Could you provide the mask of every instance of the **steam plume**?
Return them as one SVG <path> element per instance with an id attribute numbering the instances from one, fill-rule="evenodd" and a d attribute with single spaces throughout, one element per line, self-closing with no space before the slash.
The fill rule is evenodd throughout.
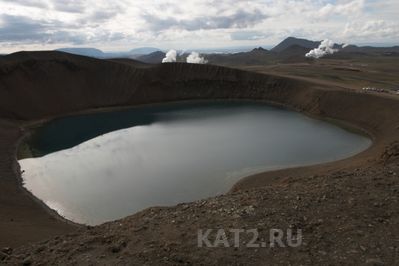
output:
<path id="1" fill-rule="evenodd" d="M 167 63 L 176 62 L 176 58 L 177 54 L 176 50 L 172 50 L 174 49 L 170 50 L 166 53 L 165 58 L 162 59 L 162 63 Z"/>
<path id="2" fill-rule="evenodd" d="M 191 52 L 191 54 L 187 57 L 186 61 L 187 63 L 202 64 L 206 64 L 208 61 L 203 57 L 201 57 L 199 53 L 195 52 Z"/>
<path id="3" fill-rule="evenodd" d="M 338 49 L 334 49 L 334 42 L 328 39 L 326 39 L 322 41 L 318 48 L 316 48 L 312 50 L 305 55 L 307 57 L 312 57 L 317 59 L 329 54 L 332 54 L 338 51 Z"/>

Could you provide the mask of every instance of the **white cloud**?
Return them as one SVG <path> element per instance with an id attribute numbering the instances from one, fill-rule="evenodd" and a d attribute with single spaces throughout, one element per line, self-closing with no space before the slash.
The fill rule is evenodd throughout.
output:
<path id="1" fill-rule="evenodd" d="M 399 39 L 399 23 L 387 22 L 383 20 L 369 20 L 371 21 L 362 22 L 348 23 L 345 27 L 343 34 L 347 39 L 356 38 L 362 41 L 367 41 L 372 42 L 378 39 L 396 40 Z"/>
<path id="2" fill-rule="evenodd" d="M 334 15 L 345 16 L 353 16 L 361 13 L 364 7 L 364 0 L 354 0 L 346 3 L 342 3 L 334 5 L 330 3 L 327 4 L 321 8 L 318 12 L 318 16 L 321 17 L 325 17 Z"/>
<path id="3" fill-rule="evenodd" d="M 30 7 L 47 8 L 48 8 L 48 4 L 47 1 L 35 0 L 1 0 L 4 2 L 13 4 L 18 5 L 26 6 Z"/>
<path id="4" fill-rule="evenodd" d="M 264 39 L 268 36 L 263 32 L 259 31 L 235 31 L 237 32 L 233 32 L 230 34 L 230 38 L 233 40 L 255 40 Z"/>
<path id="5" fill-rule="evenodd" d="M 124 0 L 75 0 L 71 1 L 55 0 L 0 0 L 0 29 L 2 33 L 0 44 L 0 53 L 23 49 L 47 49 L 55 47 L 76 45 L 91 46 L 106 50 L 125 50 L 140 46 L 156 46 L 163 49 L 175 48 L 182 49 L 192 49 L 208 47 L 236 46 L 251 45 L 255 46 L 272 45 L 291 35 L 317 40 L 333 37 L 339 42 L 362 42 L 370 37 L 373 42 L 399 42 L 397 15 L 399 5 L 397 0 L 377 1 L 355 0 L 303 0 L 291 1 L 269 0 L 188 0 L 184 1 L 162 0 L 153 1 L 143 0 L 128 1 Z M 29 27 L 36 30 L 25 34 L 19 34 L 12 31 L 15 26 L 8 24 L 10 16 L 21 19 L 14 25 L 20 25 L 29 22 Z"/>

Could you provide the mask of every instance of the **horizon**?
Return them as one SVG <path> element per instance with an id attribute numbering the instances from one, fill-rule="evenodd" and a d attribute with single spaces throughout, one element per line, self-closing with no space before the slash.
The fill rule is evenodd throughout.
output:
<path id="1" fill-rule="evenodd" d="M 185 49 L 176 49 L 176 51 L 188 53 L 192 51 L 199 51 L 204 54 L 208 52 L 213 53 L 219 53 L 217 52 L 224 53 L 220 50 L 238 50 L 234 52 L 243 52 L 252 50 L 260 47 L 265 49 L 270 50 L 286 39 L 291 37 L 296 38 L 298 37 L 288 36 L 290 37 L 285 38 L 279 42 L 273 45 L 236 46 L 214 47 L 205 47 L 194 49 L 189 48 Z M 145 46 L 141 46 L 129 48 L 126 48 L 126 50 L 103 50 L 97 47 L 91 46 L 93 47 L 87 46 L 66 46 L 64 47 L 57 47 L 53 49 L 20 50 L 9 53 L 0 53 L 1 54 L 5 55 L 20 52 L 48 51 L 55 51 L 65 49 L 95 49 L 101 52 L 106 53 L 127 53 L 132 50 L 144 48 L 150 48 L 157 49 L 162 52 L 166 52 L 172 48 L 163 49 L 156 47 Z M 360 47 L 370 46 L 371 47 L 390 47 L 399 46 L 399 43 L 350 43 L 350 45 L 354 45 Z M 149 54 L 154 52 L 144 53 L 142 54 Z M 309 41 L 314 41 L 313 39 Z"/>
<path id="2" fill-rule="evenodd" d="M 5 54 L 19 51 L 52 50 L 63 48 L 95 48 L 105 52 L 120 52 L 142 47 L 154 47 L 164 51 L 171 49 L 182 50 L 211 50 L 244 47 L 273 47 L 287 37 L 293 36 L 311 40 L 320 40 L 329 39 L 337 43 L 347 43 L 361 46 L 375 44 L 371 46 L 392 46 L 399 43 L 399 23 L 397 22 L 395 10 L 399 10 L 399 2 L 394 0 L 380 2 L 373 0 L 309 0 L 289 2 L 273 0 L 235 1 L 229 0 L 217 1 L 211 0 L 207 1 L 189 0 L 182 4 L 172 0 L 152 1 L 138 0 L 133 3 L 117 0 L 111 3 L 104 0 L 94 2 L 79 0 L 65 2 L 57 0 L 0 0 L 0 53 Z"/>

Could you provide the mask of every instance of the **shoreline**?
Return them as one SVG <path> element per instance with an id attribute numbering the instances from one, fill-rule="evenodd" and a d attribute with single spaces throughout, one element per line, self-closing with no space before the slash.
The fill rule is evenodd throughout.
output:
<path id="1" fill-rule="evenodd" d="M 51 208 L 44 202 L 23 186 L 22 172 L 20 170 L 20 166 L 18 162 L 21 158 L 18 156 L 21 145 L 25 145 L 30 148 L 29 144 L 24 142 L 34 130 L 56 119 L 74 116 L 112 112 L 159 105 L 176 104 L 204 103 L 221 102 L 234 102 L 257 103 L 263 104 L 274 107 L 301 113 L 307 117 L 335 125 L 349 132 L 366 137 L 371 141 L 370 145 L 365 149 L 348 157 L 336 160 L 312 164 L 279 168 L 272 170 L 263 171 L 256 173 L 242 176 L 239 180 L 232 185 L 228 192 L 222 194 L 222 195 L 230 193 L 236 190 L 244 180 L 258 175 L 267 174 L 273 172 L 290 170 L 291 169 L 318 167 L 325 165 L 334 164 L 338 162 L 347 160 L 366 152 L 374 145 L 374 136 L 369 132 L 343 121 L 328 119 L 330 118 L 315 115 L 311 115 L 291 108 L 285 105 L 276 103 L 271 103 L 265 100 L 237 99 L 220 99 L 216 100 L 208 99 L 202 100 L 194 100 L 163 102 L 130 106 L 112 107 L 108 107 L 81 111 L 69 114 L 65 114 L 53 117 L 46 118 L 30 122 L 28 126 L 23 126 L 24 133 L 18 140 L 16 144 L 16 159 L 18 168 L 15 173 L 19 182 L 19 186 L 23 190 L 35 201 L 39 204 L 52 216 L 70 225 L 80 227 L 88 226 L 90 225 L 77 223 L 70 220 L 59 214 L 56 210 Z M 141 211 L 129 214 L 128 216 L 141 212 Z M 161 207 L 159 206 L 152 206 L 147 208 Z M 24 157 L 21 159 L 30 158 L 34 158 L 32 157 Z M 201 198 L 200 200 L 204 200 L 208 198 Z M 111 222 L 116 220 L 105 222 L 106 223 Z"/>
<path id="2" fill-rule="evenodd" d="M 232 193 L 238 190 L 248 189 L 256 186 L 250 184 L 255 180 L 262 179 L 262 183 L 270 185 L 270 184 L 282 182 L 285 178 L 270 178 L 274 175 L 284 175 L 287 173 L 308 171 L 313 172 L 314 168 L 318 173 L 323 167 L 333 168 L 349 163 L 353 160 L 369 154 L 376 144 L 376 136 L 373 132 L 346 121 L 323 116 L 318 114 L 314 114 L 298 109 L 286 104 L 260 99 L 235 99 L 228 98 L 224 99 L 208 99 L 160 102 L 127 106 L 121 106 L 103 107 L 62 114 L 28 122 L 20 126 L 24 132 L 17 141 L 15 151 L 15 160 L 18 161 L 17 154 L 21 144 L 24 140 L 34 129 L 43 125 L 54 119 L 77 115 L 91 114 L 118 111 L 149 106 L 167 104 L 192 103 L 210 102 L 214 101 L 251 102 L 260 103 L 301 113 L 311 118 L 333 124 L 351 132 L 365 136 L 371 140 L 371 145 L 366 149 L 352 156 L 334 161 L 309 165 L 291 167 L 267 171 L 244 176 L 237 181 L 226 194 Z M 60 215 L 56 210 L 52 209 L 42 201 L 36 197 L 21 184 L 23 180 L 20 171 L 20 167 L 18 163 L 15 172 L 16 178 L 20 187 L 30 198 L 41 206 L 48 214 L 61 222 L 77 228 L 84 227 L 88 225 L 73 222 Z M 153 206 L 152 208 L 159 206 Z M 136 215 L 134 213 L 130 215 Z"/>
<path id="3" fill-rule="evenodd" d="M 21 128 L 49 118 L 90 110 L 98 111 L 121 106 L 135 106 L 157 102 L 188 101 L 216 99 L 260 100 L 303 113 L 311 117 L 327 117 L 367 132 L 374 142 L 368 149 L 352 157 L 326 164 L 279 170 L 244 177 L 230 191 L 241 191 L 271 187 L 277 188 L 284 184 L 306 182 L 301 178 L 316 175 L 326 175 L 339 171 L 353 172 L 357 169 L 373 167 L 380 170 L 384 154 L 399 141 L 399 97 L 381 94 L 366 94 L 356 91 L 343 89 L 332 84 L 325 84 L 283 77 L 209 65 L 179 64 L 156 65 L 147 69 L 138 69 L 126 65 L 53 52 L 38 52 L 19 55 L 24 61 L 26 57 L 38 63 L 24 66 L 23 71 L 36 74 L 24 81 L 19 80 L 22 74 L 16 66 L 15 72 L 9 73 L 7 86 L 13 89 L 0 112 L 0 233 L 0 246 L 16 247 L 77 231 L 77 227 L 52 217 L 42 206 L 23 191 L 18 180 L 19 168 L 16 156 L 18 142 L 23 135 Z M 10 57 L 9 67 L 21 65 L 22 59 Z M 150 215 L 151 208 L 135 214 L 131 217 Z M 41 97 L 31 98 L 25 92 L 34 92 Z M 19 97 L 23 98 L 17 106 L 11 104 Z M 112 83 L 108 82 L 109 77 L 103 74 L 111 72 Z M 68 68 L 72 62 L 76 68 Z M 232 193 L 228 192 L 224 197 L 228 198 Z M 49 63 L 58 67 L 49 67 Z M 166 208 L 173 210 L 176 206 Z M 10 104 L 5 104 L 8 99 Z"/>
<path id="4" fill-rule="evenodd" d="M 25 131 L 18 139 L 15 144 L 15 150 L 14 159 L 17 161 L 15 170 L 14 168 L 16 178 L 18 182 L 19 188 L 34 201 L 38 204 L 51 216 L 55 218 L 63 223 L 79 228 L 80 227 L 86 226 L 86 225 L 73 222 L 72 220 L 67 219 L 61 215 L 55 210 L 49 207 L 47 204 L 37 197 L 23 185 L 22 171 L 21 170 L 20 165 L 18 162 L 19 158 L 18 157 L 19 149 L 21 144 L 28 136 L 31 132 L 27 132 Z"/>

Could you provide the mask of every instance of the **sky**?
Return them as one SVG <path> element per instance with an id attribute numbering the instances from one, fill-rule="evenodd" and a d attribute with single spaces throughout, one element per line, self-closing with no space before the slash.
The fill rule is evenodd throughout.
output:
<path id="1" fill-rule="evenodd" d="M 365 44 L 369 43 L 390 44 L 399 44 L 399 0 L 305 0 L 301 1 L 291 0 L 255 0 L 251 1 L 231 0 L 187 0 L 181 1 L 161 0 L 0 0 L 0 53 L 7 53 L 23 50 L 48 50 L 64 47 L 93 47 L 106 51 L 124 51 L 139 47 L 149 46 L 164 49 L 189 49 L 231 47 L 238 46 L 273 46 L 285 38 L 291 36 L 317 40 L 330 39 L 338 43 Z"/>

